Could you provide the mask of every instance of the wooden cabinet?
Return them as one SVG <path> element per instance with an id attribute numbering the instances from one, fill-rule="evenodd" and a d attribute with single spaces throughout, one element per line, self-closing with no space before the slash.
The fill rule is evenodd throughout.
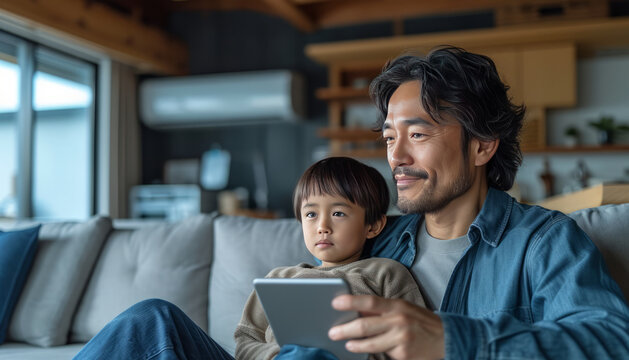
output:
<path id="1" fill-rule="evenodd" d="M 576 64 L 576 46 L 571 43 L 551 43 L 536 45 L 523 45 L 516 47 L 497 48 L 478 51 L 493 59 L 503 82 L 510 86 L 509 93 L 514 103 L 527 105 L 527 110 L 521 137 L 521 143 L 523 151 L 537 151 L 546 148 L 546 109 L 551 108 L 575 106 L 577 101 Z"/>
<path id="2" fill-rule="evenodd" d="M 515 103 L 525 103 L 528 107 L 535 108 L 564 107 L 576 105 L 577 100 L 576 89 L 576 46 L 571 43 L 553 43 L 540 45 L 532 45 L 484 50 L 478 51 L 492 58 L 496 64 L 499 73 L 503 81 L 510 86 L 510 93 Z"/>
<path id="3" fill-rule="evenodd" d="M 523 99 L 524 97 L 522 93 L 523 89 L 522 85 L 521 66 L 521 52 L 512 47 L 506 47 L 497 49 L 481 50 L 479 52 L 491 58 L 496 65 L 499 74 L 503 82 L 510 86 L 509 93 L 515 103 L 523 103 Z"/>
<path id="4" fill-rule="evenodd" d="M 576 62 L 576 47 L 572 44 L 551 44 L 542 46 L 526 47 L 521 50 L 521 84 L 524 103 L 532 107 L 565 107 L 577 105 Z"/>

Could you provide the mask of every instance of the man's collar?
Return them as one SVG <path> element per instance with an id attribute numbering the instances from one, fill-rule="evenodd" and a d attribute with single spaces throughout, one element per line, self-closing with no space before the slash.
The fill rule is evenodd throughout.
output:
<path id="1" fill-rule="evenodd" d="M 480 212 L 468 229 L 468 239 L 473 243 L 480 239 L 494 247 L 498 246 L 503 233 L 506 228 L 513 206 L 515 200 L 504 192 L 490 187 Z M 408 238 L 414 245 L 417 236 L 420 222 L 423 218 L 423 214 L 410 214 L 405 216 L 409 219 L 401 234 L 397 237 L 396 247 L 400 247 L 403 240 Z M 476 229 L 476 231 L 471 230 Z"/>
<path id="2" fill-rule="evenodd" d="M 472 223 L 468 232 L 468 238 L 472 243 L 476 242 L 478 238 L 471 229 L 477 229 L 481 239 L 493 247 L 497 247 L 507 226 L 515 200 L 504 192 L 490 187 L 480 212 Z"/>
<path id="3" fill-rule="evenodd" d="M 396 245 L 396 247 L 399 247 L 404 238 L 407 236 L 409 237 L 413 247 L 416 242 L 416 236 L 418 233 L 418 228 L 419 220 L 423 218 L 423 215 L 419 214 L 409 214 L 410 220 L 404 229 L 402 233 L 398 238 Z"/>

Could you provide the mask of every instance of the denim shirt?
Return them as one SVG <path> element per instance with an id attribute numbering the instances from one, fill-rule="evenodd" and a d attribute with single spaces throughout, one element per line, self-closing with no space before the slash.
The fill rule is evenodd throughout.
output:
<path id="1" fill-rule="evenodd" d="M 618 286 L 609 275 L 601 255 L 590 239 L 572 219 L 561 213 L 534 206 L 520 204 L 504 192 L 490 188 L 481 211 L 469 228 L 467 235 L 471 243 L 455 267 L 448 284 L 438 313 L 444 325 L 446 358 L 457 359 L 473 358 L 490 359 L 621 359 L 629 359 L 629 311 L 625 300 Z M 368 248 L 370 255 L 395 259 L 410 268 L 417 252 L 415 239 L 421 215 L 413 214 L 394 219 Z"/>

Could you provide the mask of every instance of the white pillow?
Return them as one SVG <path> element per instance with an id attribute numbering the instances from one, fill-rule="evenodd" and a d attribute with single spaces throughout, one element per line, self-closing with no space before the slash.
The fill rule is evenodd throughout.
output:
<path id="1" fill-rule="evenodd" d="M 46 347 L 66 344 L 72 318 L 103 244 L 111 229 L 111 219 L 104 217 L 96 217 L 88 221 L 79 223 L 68 222 L 44 224 L 40 230 L 38 248 L 31 271 L 14 311 L 9 328 L 9 339 Z"/>

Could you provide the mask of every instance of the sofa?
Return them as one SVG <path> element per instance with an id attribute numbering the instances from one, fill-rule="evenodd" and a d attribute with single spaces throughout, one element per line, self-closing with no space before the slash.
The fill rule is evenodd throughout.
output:
<path id="1" fill-rule="evenodd" d="M 132 304 L 147 298 L 161 298 L 176 304 L 215 340 L 233 354 L 235 345 L 232 336 L 245 302 L 252 290 L 252 279 L 263 276 L 274 267 L 314 261 L 303 243 L 299 222 L 293 219 L 266 220 L 204 213 L 178 222 L 112 220 L 106 217 L 98 216 L 83 222 L 60 222 L 43 224 L 39 232 L 38 249 L 11 318 L 5 343 L 0 346 L 0 359 L 69 359 L 110 320 Z M 629 203 L 580 210 L 569 214 L 589 235 L 602 252 L 612 275 L 619 283 L 625 297 L 629 297 Z M 0 226 L 2 230 L 25 228 L 34 224 L 22 222 Z"/>

